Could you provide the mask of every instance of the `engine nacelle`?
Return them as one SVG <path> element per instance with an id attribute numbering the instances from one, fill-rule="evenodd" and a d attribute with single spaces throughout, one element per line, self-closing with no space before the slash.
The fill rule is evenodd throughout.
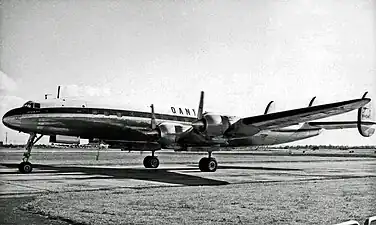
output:
<path id="1" fill-rule="evenodd" d="M 71 136 L 59 135 L 51 135 L 49 139 L 49 142 L 54 143 L 71 144 L 80 144 L 80 137 Z"/>
<path id="2" fill-rule="evenodd" d="M 178 134 L 183 132 L 184 128 L 183 125 L 179 124 L 171 123 L 163 123 L 159 125 L 158 125 L 157 129 L 160 137 L 159 142 L 160 143 L 162 148 L 175 148 L 179 147 L 176 141 L 177 138 L 176 138 Z"/>
<path id="3" fill-rule="evenodd" d="M 230 127 L 230 118 L 227 116 L 218 115 L 212 114 L 204 114 L 202 120 L 201 118 L 202 123 L 198 128 L 199 131 L 210 137 L 222 136 L 226 130 Z"/>

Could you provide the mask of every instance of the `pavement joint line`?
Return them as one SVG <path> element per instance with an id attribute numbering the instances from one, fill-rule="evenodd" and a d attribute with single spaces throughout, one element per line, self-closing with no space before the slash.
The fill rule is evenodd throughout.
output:
<path id="1" fill-rule="evenodd" d="M 46 194 L 46 192 L 37 192 L 25 193 L 21 193 L 21 194 L 17 192 L 13 192 L 9 193 L 0 193 L 0 198 L 4 198 L 8 197 L 8 196 L 12 198 L 14 197 L 18 197 L 33 196 L 44 194 Z"/>
<path id="2" fill-rule="evenodd" d="M 0 182 L 10 185 L 15 186 L 24 187 L 37 190 L 43 191 L 47 192 L 54 193 L 53 191 L 47 189 L 34 187 L 26 185 L 19 184 L 11 182 L 4 181 L 0 181 Z"/>
<path id="3" fill-rule="evenodd" d="M 252 181 L 248 181 L 229 183 L 232 184 L 239 184 L 258 183 L 282 183 L 299 182 L 303 182 L 320 181 L 331 180 L 350 179 L 368 178 L 370 177 L 364 176 L 353 176 L 351 177 L 333 177 L 329 178 L 325 177 L 319 178 L 301 179 L 285 180 L 266 180 Z M 372 177 L 376 177 L 376 176 L 370 176 Z"/>
<path id="4" fill-rule="evenodd" d="M 123 190 L 134 190 L 147 189 L 162 188 L 181 187 L 187 187 L 184 185 L 160 185 L 156 186 L 152 186 L 136 187 L 118 187 L 104 188 L 100 188 L 82 189 L 71 190 L 53 191 L 48 192 L 50 193 L 42 192 L 34 192 L 29 194 L 44 194 L 42 195 L 49 194 L 68 193 L 90 192 L 101 191 L 109 191 L 114 190 L 112 191 Z M 18 193 L 13 193 L 16 194 Z M 0 196 L 1 198 L 1 193 Z"/>

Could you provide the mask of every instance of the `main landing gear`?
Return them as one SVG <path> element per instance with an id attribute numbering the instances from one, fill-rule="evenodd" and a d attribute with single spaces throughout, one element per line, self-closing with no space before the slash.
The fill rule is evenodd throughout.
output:
<path id="1" fill-rule="evenodd" d="M 211 151 L 208 152 L 209 156 L 207 157 L 201 158 L 201 160 L 199 162 L 199 169 L 203 172 L 215 172 L 217 170 L 218 164 L 216 160 L 216 159 L 211 157 L 212 153 Z"/>
<path id="2" fill-rule="evenodd" d="M 31 155 L 31 151 L 33 146 L 36 142 L 40 140 L 43 135 L 41 135 L 37 138 L 36 134 L 35 133 L 31 133 L 28 140 L 25 148 L 26 150 L 23 155 L 23 157 L 22 161 L 19 165 L 19 171 L 26 174 L 31 172 L 33 168 L 32 169 L 32 165 L 29 161 L 29 159 Z"/>
<path id="3" fill-rule="evenodd" d="M 208 151 L 209 156 L 207 157 L 202 158 L 199 162 L 199 169 L 203 172 L 214 172 L 217 170 L 218 166 L 216 159 L 211 156 L 212 154 L 211 150 L 209 153 Z M 147 168 L 158 168 L 159 164 L 159 159 L 154 155 L 154 151 L 152 151 L 152 155 L 150 156 L 146 156 L 143 161 L 144 167 Z"/>
<path id="4" fill-rule="evenodd" d="M 146 156 L 143 161 L 144 167 L 147 168 L 158 168 L 159 164 L 159 159 L 155 156 L 154 155 L 154 151 L 152 151 L 152 156 Z"/>

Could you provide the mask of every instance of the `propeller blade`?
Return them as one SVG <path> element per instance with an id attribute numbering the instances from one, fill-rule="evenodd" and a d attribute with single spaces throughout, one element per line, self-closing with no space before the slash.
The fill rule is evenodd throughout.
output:
<path id="1" fill-rule="evenodd" d="M 154 105 L 152 104 L 150 105 L 151 111 L 151 127 L 153 130 L 156 129 L 157 125 L 156 124 L 156 120 L 154 112 Z"/>
<path id="2" fill-rule="evenodd" d="M 203 112 L 204 100 L 204 91 L 201 91 L 199 106 L 197 115 L 197 119 L 200 119 L 198 120 L 202 119 Z"/>

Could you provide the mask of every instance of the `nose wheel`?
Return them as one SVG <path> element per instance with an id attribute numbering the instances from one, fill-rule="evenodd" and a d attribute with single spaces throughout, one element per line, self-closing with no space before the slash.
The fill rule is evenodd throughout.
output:
<path id="1" fill-rule="evenodd" d="M 18 165 L 20 166 L 18 167 L 20 172 L 23 173 L 28 174 L 26 173 L 31 173 L 33 168 L 32 169 L 32 164 L 29 162 L 22 162 Z"/>
<path id="2" fill-rule="evenodd" d="M 31 133 L 29 137 L 28 141 L 25 147 L 26 151 L 24 152 L 22 161 L 19 165 L 19 167 L 18 167 L 20 172 L 25 174 L 30 173 L 31 173 L 33 168 L 31 162 L 30 164 L 29 160 L 31 156 L 31 151 L 34 144 L 41 139 L 43 135 L 41 135 L 37 138 L 36 134 L 35 133 Z"/>

